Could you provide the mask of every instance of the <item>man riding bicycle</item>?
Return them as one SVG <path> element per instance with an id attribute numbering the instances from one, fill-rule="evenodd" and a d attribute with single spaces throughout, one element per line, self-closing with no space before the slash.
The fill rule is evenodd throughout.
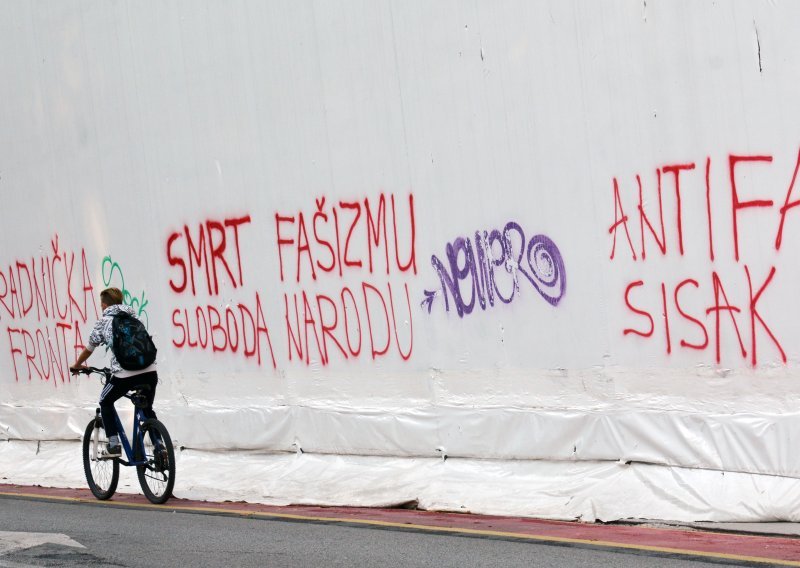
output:
<path id="1" fill-rule="evenodd" d="M 132 389 L 145 385 L 149 387 L 144 393 L 147 399 L 147 406 L 143 410 L 146 417 L 155 419 L 156 415 L 152 408 L 158 381 L 155 361 L 150 365 L 140 370 L 133 371 L 123 369 L 118 362 L 112 349 L 110 363 L 111 377 L 101 393 L 99 403 L 103 424 L 108 440 L 106 457 L 121 457 L 121 446 L 117 428 L 117 416 L 114 403 Z M 122 311 L 138 319 L 134 309 L 122 304 L 123 294 L 118 288 L 107 288 L 100 293 L 100 301 L 103 312 L 101 317 L 95 324 L 90 334 L 85 348 L 70 368 L 74 372 L 85 367 L 84 363 L 99 345 L 111 347 L 113 339 L 113 318 Z"/>

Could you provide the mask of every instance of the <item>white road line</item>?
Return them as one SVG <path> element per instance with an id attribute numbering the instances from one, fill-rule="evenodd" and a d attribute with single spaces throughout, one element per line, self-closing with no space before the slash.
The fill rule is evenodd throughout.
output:
<path id="1" fill-rule="evenodd" d="M 45 544 L 53 544 L 77 548 L 85 548 L 85 546 L 75 541 L 66 535 L 59 533 L 10 532 L 4 531 L 0 531 L 0 555 L 4 555 L 15 551 L 22 550 Z"/>

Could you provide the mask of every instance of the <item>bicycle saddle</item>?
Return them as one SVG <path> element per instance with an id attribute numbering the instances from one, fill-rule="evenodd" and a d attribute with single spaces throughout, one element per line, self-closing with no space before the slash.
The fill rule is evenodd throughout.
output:
<path id="1" fill-rule="evenodd" d="M 149 405 L 145 393 L 151 390 L 151 387 L 147 385 L 141 385 L 132 389 L 131 388 L 131 393 L 130 398 L 133 403 L 135 407 L 142 408 L 147 408 Z"/>

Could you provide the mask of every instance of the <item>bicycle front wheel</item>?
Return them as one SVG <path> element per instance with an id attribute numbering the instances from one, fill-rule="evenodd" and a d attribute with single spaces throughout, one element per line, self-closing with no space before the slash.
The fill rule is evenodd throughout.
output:
<path id="1" fill-rule="evenodd" d="M 107 438 L 101 420 L 96 418 L 91 420 L 86 429 L 83 439 L 82 449 L 84 470 L 88 485 L 93 495 L 100 500 L 106 500 L 113 496 L 117 487 L 119 476 L 119 464 L 117 459 L 100 457 L 101 449 L 107 445 Z"/>
<path id="2" fill-rule="evenodd" d="M 138 443 L 143 445 L 143 457 L 146 463 L 137 467 L 137 474 L 144 494 L 153 504 L 163 504 L 171 497 L 175 479 L 175 461 L 174 450 L 170 436 L 165 427 L 161 422 L 155 419 L 148 419 L 142 424 L 141 435 Z"/>

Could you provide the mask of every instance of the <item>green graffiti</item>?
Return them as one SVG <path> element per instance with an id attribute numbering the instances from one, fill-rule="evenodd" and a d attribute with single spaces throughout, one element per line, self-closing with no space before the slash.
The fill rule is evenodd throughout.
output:
<path id="1" fill-rule="evenodd" d="M 109 287 L 114 280 L 115 272 L 118 276 L 119 282 L 119 287 L 123 294 L 123 303 L 133 308 L 137 313 L 140 320 L 142 320 L 146 327 L 149 328 L 149 320 L 147 312 L 145 308 L 148 305 L 149 301 L 145 299 L 145 293 L 143 290 L 140 296 L 133 296 L 130 291 L 126 289 L 123 272 L 120 266 L 117 262 L 113 261 L 110 254 L 103 259 L 102 268 L 101 267 L 104 286 Z"/>

